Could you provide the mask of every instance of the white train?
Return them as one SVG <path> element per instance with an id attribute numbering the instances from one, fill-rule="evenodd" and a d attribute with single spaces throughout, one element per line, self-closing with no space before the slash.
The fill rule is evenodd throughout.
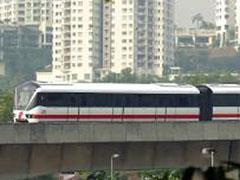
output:
<path id="1" fill-rule="evenodd" d="M 52 121 L 113 121 L 120 122 L 131 121 L 154 122 L 179 121 L 222 120 L 239 120 L 240 102 L 240 85 L 205 85 L 196 87 L 189 85 L 167 84 L 90 84 L 86 83 L 76 84 L 48 84 L 33 82 L 27 82 L 15 88 L 15 99 L 14 122 L 27 122 L 32 123 Z"/>

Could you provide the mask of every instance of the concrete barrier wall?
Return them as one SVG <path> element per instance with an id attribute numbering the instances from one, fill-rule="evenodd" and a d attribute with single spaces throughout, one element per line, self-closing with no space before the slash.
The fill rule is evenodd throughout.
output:
<path id="1" fill-rule="evenodd" d="M 30 124 L 19 124 L 15 125 L 9 124 L 4 124 L 0 125 L 0 179 L 13 179 L 14 176 L 22 177 L 67 171 L 84 170 L 109 169 L 110 165 L 110 158 L 113 153 L 120 153 L 120 158 L 115 160 L 117 169 L 127 170 L 146 169 L 170 167 L 205 166 L 209 165 L 209 158 L 204 157 L 201 153 L 202 148 L 207 147 L 213 147 L 216 151 L 215 161 L 218 165 L 223 161 L 232 160 L 240 163 L 240 121 L 227 121 L 227 122 L 161 123 L 96 123 L 62 123 L 40 124 L 28 125 Z"/>
<path id="2" fill-rule="evenodd" d="M 181 141 L 216 140 L 240 140 L 240 121 L 223 121 L 221 122 L 192 122 L 170 123 L 114 123 L 94 122 L 62 123 L 40 124 L 28 125 L 30 124 L 21 124 L 11 125 L 13 124 L 0 125 L 0 144 L 41 144 L 76 143 L 88 143 L 121 142 L 148 142 Z"/>

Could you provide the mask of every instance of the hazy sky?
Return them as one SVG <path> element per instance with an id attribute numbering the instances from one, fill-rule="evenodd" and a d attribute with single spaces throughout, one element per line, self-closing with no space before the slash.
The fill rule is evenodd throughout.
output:
<path id="1" fill-rule="evenodd" d="M 214 10 L 215 12 L 214 6 L 215 0 L 176 0 L 176 22 L 178 26 L 180 26 L 187 27 L 192 26 L 191 20 L 192 16 L 193 16 L 198 13 L 201 13 L 206 20 L 210 21 L 214 21 Z"/>

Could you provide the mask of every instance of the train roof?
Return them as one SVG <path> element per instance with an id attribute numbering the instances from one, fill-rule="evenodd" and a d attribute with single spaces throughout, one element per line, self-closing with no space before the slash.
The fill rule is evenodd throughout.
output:
<path id="1" fill-rule="evenodd" d="M 207 85 L 203 85 L 209 88 L 214 94 L 240 94 L 240 85 L 238 84 L 205 84 Z"/>
<path id="2" fill-rule="evenodd" d="M 39 84 L 38 92 L 73 92 L 92 93 L 124 93 L 145 94 L 200 94 L 199 90 L 195 87 L 190 85 L 166 84 L 124 84 L 102 83 L 79 83 L 77 84 L 67 84 L 63 85 L 59 84 L 58 85 L 48 84 Z"/>

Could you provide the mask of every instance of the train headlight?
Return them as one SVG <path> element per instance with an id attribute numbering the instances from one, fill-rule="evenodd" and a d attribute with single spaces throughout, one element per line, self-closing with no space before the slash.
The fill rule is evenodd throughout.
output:
<path id="1" fill-rule="evenodd" d="M 26 114 L 26 118 L 32 118 L 33 116 L 29 114 Z"/>

